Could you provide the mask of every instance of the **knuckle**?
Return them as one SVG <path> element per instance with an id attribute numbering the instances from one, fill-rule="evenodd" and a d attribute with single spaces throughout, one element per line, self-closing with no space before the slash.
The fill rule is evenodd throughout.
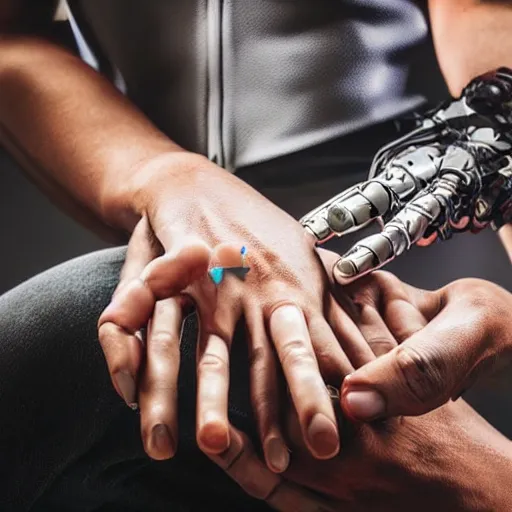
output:
<path id="1" fill-rule="evenodd" d="M 354 304 L 360 307 L 369 306 L 373 306 L 378 304 L 378 300 L 380 295 L 380 291 L 377 283 L 372 280 L 366 281 L 366 286 L 358 288 L 353 292 L 351 296 Z"/>
<path id="2" fill-rule="evenodd" d="M 456 281 L 449 285 L 454 296 L 460 298 L 465 301 L 468 301 L 470 306 L 479 307 L 487 305 L 489 300 L 495 297 L 497 286 L 483 280 L 475 278 L 464 278 Z"/>
<path id="3" fill-rule="evenodd" d="M 98 327 L 98 338 L 103 348 L 104 346 L 115 338 L 120 334 L 120 327 L 112 322 L 107 322 Z"/>
<path id="4" fill-rule="evenodd" d="M 475 279 L 472 283 L 468 285 L 467 294 L 467 298 L 470 305 L 476 309 L 484 309 L 489 306 L 489 301 L 492 300 L 493 296 L 488 286 L 485 282 Z"/>
<path id="5" fill-rule="evenodd" d="M 388 271 L 383 270 L 379 270 L 372 273 L 367 276 L 369 280 L 377 290 L 384 288 L 388 288 L 392 286 L 395 286 L 401 282 L 395 275 Z"/>
<path id="6" fill-rule="evenodd" d="M 264 500 L 268 499 L 274 488 L 269 489 L 260 485 L 259 483 L 254 480 L 250 474 L 248 476 L 240 479 L 240 484 L 243 490 L 250 496 L 256 499 L 260 500 Z"/>
<path id="7" fill-rule="evenodd" d="M 284 367 L 290 366 L 293 367 L 300 367 L 316 365 L 316 360 L 311 350 L 306 345 L 304 340 L 289 340 L 282 346 L 280 355 L 281 363 Z"/>
<path id="8" fill-rule="evenodd" d="M 226 361 L 222 358 L 216 354 L 207 352 L 203 354 L 198 365 L 198 374 L 207 373 L 216 373 L 224 375 L 228 373 L 228 365 Z"/>
<path id="9" fill-rule="evenodd" d="M 407 394 L 416 402 L 420 404 L 424 404 L 438 398 L 444 398 L 447 386 L 445 382 L 446 370 L 443 359 L 438 351 L 434 350 L 428 351 L 415 349 L 407 346 L 400 346 L 397 350 L 396 359 L 396 363 L 405 385 Z"/>
<path id="10" fill-rule="evenodd" d="M 177 393 L 177 373 L 177 369 L 171 369 L 165 377 L 156 375 L 146 375 L 143 382 L 140 385 L 142 390 L 148 393 L 160 393 L 165 394 L 168 400 L 170 394 L 171 395 Z M 157 397 L 153 397 L 151 408 L 153 414 L 157 414 Z M 170 401 L 166 405 L 170 405 Z"/>
<path id="11" fill-rule="evenodd" d="M 479 279 L 466 279 L 457 280 L 451 286 L 451 295 L 455 300 L 459 302 L 459 307 L 463 307 L 465 311 L 466 323 L 469 317 L 471 319 L 476 338 L 484 339 L 489 334 L 499 331 L 502 324 L 502 318 L 509 316 L 509 311 L 507 307 L 507 302 L 504 297 L 505 290 L 495 284 Z"/>
<path id="12" fill-rule="evenodd" d="M 179 339 L 176 333 L 163 329 L 159 329 L 155 330 L 153 329 L 151 333 L 150 339 L 150 343 L 151 351 L 157 355 L 168 355 L 171 353 L 171 349 L 175 347 L 179 343 Z"/>
<path id="13" fill-rule="evenodd" d="M 372 350 L 376 355 L 380 355 L 388 353 L 396 347 L 396 343 L 393 341 L 385 337 L 378 337 L 376 336 L 366 340 L 368 344 Z"/>
<path id="14" fill-rule="evenodd" d="M 251 451 L 245 451 L 235 458 L 229 466 L 227 470 L 228 474 L 234 479 L 247 494 L 256 499 L 261 500 L 267 500 L 280 483 L 281 479 L 261 464 L 256 454 Z"/>

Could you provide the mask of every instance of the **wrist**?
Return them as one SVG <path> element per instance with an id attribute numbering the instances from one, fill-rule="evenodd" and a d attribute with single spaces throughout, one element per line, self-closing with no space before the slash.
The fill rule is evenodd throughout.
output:
<path id="1" fill-rule="evenodd" d="M 468 512 L 486 510 L 512 510 L 512 494 L 510 490 L 512 482 L 512 443 L 489 424 L 461 399 L 420 418 L 407 419 L 420 425 L 429 417 L 437 416 L 436 427 L 433 431 L 428 453 L 430 457 L 426 459 L 419 457 L 420 463 L 416 470 L 419 481 L 426 480 L 432 489 L 432 501 L 425 510 L 444 503 L 449 510 L 463 510 Z M 426 443 L 424 438 L 419 445 L 420 454 L 425 448 Z"/>
<path id="2" fill-rule="evenodd" d="M 512 483 L 512 443 L 478 414 L 464 401 L 460 400 L 451 404 L 452 413 L 455 420 L 457 435 L 457 441 L 453 447 L 453 464 L 452 468 L 454 477 L 453 485 L 458 488 L 462 510 L 474 511 L 487 510 L 512 510 L 512 494 L 510 490 Z"/>
<path id="3" fill-rule="evenodd" d="M 190 187 L 196 180 L 199 173 L 206 168 L 210 171 L 215 165 L 202 155 L 184 151 L 162 152 L 147 158 L 133 166 L 129 174 L 129 179 L 106 186 L 102 204 L 103 217 L 108 224 L 119 229 L 131 232 L 139 220 L 155 203 L 163 193 L 167 199 L 183 193 L 184 188 Z"/>

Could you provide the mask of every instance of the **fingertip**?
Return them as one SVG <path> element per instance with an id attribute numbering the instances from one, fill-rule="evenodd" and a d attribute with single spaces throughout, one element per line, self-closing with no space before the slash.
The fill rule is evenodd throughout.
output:
<path id="1" fill-rule="evenodd" d="M 153 426 L 149 438 L 146 443 L 146 453 L 154 460 L 167 460 L 175 456 L 176 448 L 176 444 L 169 428 L 164 423 L 160 423 Z"/>
<path id="2" fill-rule="evenodd" d="M 202 425 L 199 429 L 197 437 L 198 444 L 201 450 L 208 454 L 217 455 L 223 453 L 229 448 L 230 438 L 228 424 L 216 415 L 207 415 Z"/>
<path id="3" fill-rule="evenodd" d="M 380 393 L 375 390 L 366 388 L 345 388 L 342 394 L 341 401 L 342 409 L 346 416 L 354 421 L 369 422 L 386 417 L 387 406 L 385 398 Z"/>
<path id="4" fill-rule="evenodd" d="M 309 443 L 311 452 L 314 457 L 320 460 L 324 460 L 333 458 L 338 454 L 340 447 L 340 441 L 337 426 L 333 421 L 324 414 L 318 412 L 312 419 L 307 428 L 307 436 Z"/>
<path id="5" fill-rule="evenodd" d="M 284 442 L 281 437 L 272 436 L 265 440 L 263 448 L 266 462 L 269 469 L 275 473 L 282 473 L 287 470 L 290 463 L 290 451 Z"/>

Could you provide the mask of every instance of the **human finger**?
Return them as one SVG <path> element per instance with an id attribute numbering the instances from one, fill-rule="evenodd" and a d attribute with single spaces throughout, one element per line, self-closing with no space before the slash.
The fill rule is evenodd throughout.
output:
<path id="1" fill-rule="evenodd" d="M 343 409 L 349 416 L 367 422 L 378 418 L 402 415 L 420 415 L 438 407 L 450 399 L 457 397 L 472 381 L 477 373 L 485 367 L 485 362 L 492 361 L 497 349 L 496 344 L 489 343 L 494 325 L 480 308 L 471 307 L 465 300 L 453 300 L 438 315 L 423 328 L 415 332 L 400 345 L 387 354 L 363 367 L 350 376 L 344 383 L 342 397 Z"/>
<path id="2" fill-rule="evenodd" d="M 290 461 L 290 454 L 282 432 L 280 420 L 281 416 L 282 398 L 276 357 L 266 331 L 263 313 L 257 305 L 249 301 L 244 306 L 244 317 L 247 325 L 251 400 L 267 466 L 276 473 L 281 473 L 287 469 Z"/>
<path id="3" fill-rule="evenodd" d="M 152 294 L 139 279 L 141 272 L 150 261 L 159 255 L 162 249 L 155 240 L 146 218 L 142 218 L 135 228 L 128 245 L 125 261 L 122 268 L 118 285 L 113 295 L 112 301 L 102 314 L 98 323 L 98 335 L 115 389 L 131 408 L 137 408 L 137 383 L 142 355 L 141 335 L 139 330 L 144 324 L 144 319 L 150 315 L 154 302 L 154 298 Z M 136 310 L 132 309 L 136 303 Z"/>
<path id="4" fill-rule="evenodd" d="M 180 336 L 183 317 L 182 304 L 180 298 L 171 298 L 157 302 L 150 322 L 148 326 L 146 340 L 146 362 L 139 384 L 139 402 L 141 413 L 141 431 L 145 449 L 149 456 L 156 460 L 163 460 L 174 456 L 177 446 L 178 435 L 177 400 L 178 377 L 180 358 Z"/>
<path id="5" fill-rule="evenodd" d="M 231 426 L 229 434 L 231 441 L 229 447 L 225 452 L 215 455 L 208 455 L 210 459 L 223 469 L 249 495 L 257 499 L 265 501 L 274 509 L 281 512 L 295 511 L 300 512 L 317 512 L 321 511 L 334 512 L 338 510 L 328 500 L 313 494 L 302 488 L 287 482 L 279 475 L 269 470 L 256 454 L 248 437 Z"/>
<path id="6" fill-rule="evenodd" d="M 331 458 L 339 452 L 339 438 L 335 415 L 318 366 L 308 330 L 308 326 L 302 310 L 292 303 L 280 303 L 270 312 L 268 322 L 270 334 L 279 357 L 294 405 L 297 411 L 305 441 L 313 456 L 320 459 Z"/>

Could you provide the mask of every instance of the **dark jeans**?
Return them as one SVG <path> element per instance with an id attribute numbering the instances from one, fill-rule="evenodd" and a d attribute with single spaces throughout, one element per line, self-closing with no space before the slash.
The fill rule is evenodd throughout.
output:
<path id="1" fill-rule="evenodd" d="M 196 511 L 218 509 L 233 511 L 267 510 L 266 506 L 248 498 L 224 474 L 197 450 L 194 439 L 196 318 L 188 318 L 182 341 L 182 365 L 180 375 L 180 433 L 178 454 L 172 461 L 154 462 L 147 458 L 141 446 L 138 415 L 126 407 L 112 389 L 96 334 L 96 320 L 110 299 L 124 258 L 124 248 L 119 248 L 91 254 L 63 264 L 32 279 L 0 297 L 0 402 L 3 412 L 0 418 L 0 511 L 21 511 Z M 299 216 L 337 192 L 364 178 L 375 149 L 387 140 L 397 136 L 391 123 L 350 137 L 250 168 L 240 170 L 239 175 L 295 216 Z M 512 289 L 510 266 L 496 236 L 490 232 L 474 236 L 467 235 L 427 249 L 415 250 L 389 267 L 407 282 L 433 289 L 459 277 L 476 276 L 492 280 Z M 230 412 L 233 423 L 253 436 L 254 430 L 249 404 L 245 344 L 241 332 L 233 343 Z M 492 422 L 508 435 L 512 435 L 512 416 L 498 406 L 501 395 L 505 396 L 507 384 L 502 382 L 495 390 L 484 387 L 475 391 L 472 399 Z M 334 249 L 342 251 L 350 240 L 340 240 L 333 244 Z"/>

